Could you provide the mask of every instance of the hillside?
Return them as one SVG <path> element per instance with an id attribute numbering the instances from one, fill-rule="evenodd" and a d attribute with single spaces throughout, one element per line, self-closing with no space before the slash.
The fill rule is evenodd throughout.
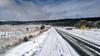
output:
<path id="1" fill-rule="evenodd" d="M 73 18 L 69 18 L 56 20 L 48 20 L 34 21 L 0 21 L 0 25 L 6 25 L 4 24 L 14 25 L 27 24 L 43 24 L 55 26 L 72 26 L 77 23 L 81 20 L 94 21 L 100 21 L 100 17 L 93 17 L 89 18 L 76 18 L 78 19 Z"/>

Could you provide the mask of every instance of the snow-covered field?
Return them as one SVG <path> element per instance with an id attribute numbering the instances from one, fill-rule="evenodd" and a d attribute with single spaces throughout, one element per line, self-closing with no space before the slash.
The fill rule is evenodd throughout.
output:
<path id="1" fill-rule="evenodd" d="M 31 33 L 35 31 L 39 30 L 39 28 L 33 25 L 13 25 L 15 26 L 7 25 L 1 25 L 0 28 L 0 38 L 11 38 L 12 36 L 12 38 L 21 36 L 26 34 Z M 30 28 L 27 30 L 25 29 Z"/>
<path id="2" fill-rule="evenodd" d="M 32 39 L 31 40 L 20 45 L 12 49 L 5 54 L 5 56 L 30 56 L 37 52 L 38 51 L 39 51 L 43 44 L 43 42 L 46 38 L 48 34 L 48 32 L 43 33 L 41 36 L 40 36 L 36 38 Z"/>
<path id="3" fill-rule="evenodd" d="M 33 37 L 38 34 L 40 34 L 40 29 L 39 28 L 40 26 L 36 26 L 36 25 L 14 25 L 13 27 L 12 25 L 0 25 L 0 54 L 3 53 L 6 51 L 6 48 L 8 50 L 11 49 L 11 47 L 15 47 L 16 45 L 21 44 L 23 40 L 24 37 L 31 37 L 32 35 Z M 28 28 L 28 31 L 27 28 Z M 10 46 L 12 46 L 10 47 Z M 10 48 L 9 48 L 10 47 Z"/>

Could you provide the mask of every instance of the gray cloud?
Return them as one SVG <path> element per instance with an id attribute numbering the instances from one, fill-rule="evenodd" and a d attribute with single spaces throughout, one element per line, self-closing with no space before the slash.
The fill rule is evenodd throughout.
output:
<path id="1" fill-rule="evenodd" d="M 68 1 L 70 2 L 66 2 L 62 4 L 55 6 L 48 6 L 44 8 L 48 11 L 46 12 L 51 14 L 51 16 L 49 17 L 53 18 L 57 18 L 55 19 L 62 18 L 68 18 L 73 17 L 71 18 L 84 17 L 88 17 L 99 16 L 100 14 L 99 8 L 100 9 L 99 5 L 96 4 L 100 4 L 96 1 L 86 1 L 88 2 L 84 1 L 80 1 L 80 3 L 78 0 L 76 4 L 76 1 Z"/>
<path id="2" fill-rule="evenodd" d="M 72 17 L 70 18 L 84 17 L 88 17 L 99 16 L 100 14 L 99 8 L 100 9 L 99 3 L 100 1 L 98 0 L 68 0 L 66 1 L 64 0 L 64 2 L 60 0 L 59 1 L 58 3 L 54 1 L 57 1 L 55 0 L 45 0 L 48 1 L 44 3 L 46 4 L 44 4 L 43 3 L 43 1 L 41 2 L 40 0 L 36 0 L 36 3 L 35 0 L 26 1 L 20 0 L 0 0 L 0 20 L 8 20 L 6 21 L 10 20 L 14 20 L 13 21 L 17 20 L 21 21 L 20 20 L 24 21 L 28 20 L 26 21 L 33 20 L 48 20 L 59 19 L 68 18 Z M 43 5 L 40 5 L 42 4 L 43 4 Z"/>

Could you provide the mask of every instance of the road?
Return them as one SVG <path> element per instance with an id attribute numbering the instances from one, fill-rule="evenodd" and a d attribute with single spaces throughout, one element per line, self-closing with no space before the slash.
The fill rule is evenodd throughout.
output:
<path id="1" fill-rule="evenodd" d="M 62 36 L 73 48 L 80 56 L 100 56 L 100 45 L 98 45 L 94 43 L 81 38 L 77 36 L 73 35 L 69 33 L 64 32 L 60 30 L 56 30 L 58 31 L 61 36 L 62 34 Z"/>
<path id="2" fill-rule="evenodd" d="M 61 35 L 53 28 L 49 31 L 48 35 L 49 34 L 46 41 L 45 42 L 40 52 L 39 53 L 38 52 L 36 56 L 79 56 L 78 52 L 77 54 L 76 52 L 69 44 L 65 39 L 63 39 Z"/>

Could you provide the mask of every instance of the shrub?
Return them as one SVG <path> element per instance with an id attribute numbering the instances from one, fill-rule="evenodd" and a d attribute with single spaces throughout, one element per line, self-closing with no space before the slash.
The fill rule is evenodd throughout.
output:
<path id="1" fill-rule="evenodd" d="M 28 40 L 29 39 L 25 36 L 23 40 L 23 42 L 27 42 Z"/>
<path id="2" fill-rule="evenodd" d="M 31 38 L 34 36 L 30 35 L 27 37 Z"/>
<path id="3" fill-rule="evenodd" d="M 45 29 L 45 26 L 43 24 L 40 28 L 41 30 Z"/>

